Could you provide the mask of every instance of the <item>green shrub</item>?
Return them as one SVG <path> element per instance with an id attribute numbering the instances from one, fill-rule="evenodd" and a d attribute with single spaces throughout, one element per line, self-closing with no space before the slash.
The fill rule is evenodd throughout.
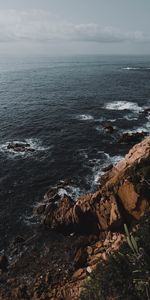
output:
<path id="1" fill-rule="evenodd" d="M 126 233 L 127 241 L 122 244 L 120 251 L 110 256 L 109 261 L 105 263 L 101 261 L 97 266 L 96 270 L 92 272 L 91 276 L 88 278 L 82 291 L 80 297 L 81 300 L 110 300 L 114 299 L 119 300 L 150 300 L 150 211 L 140 221 L 138 229 L 133 233 L 129 233 L 126 227 Z"/>

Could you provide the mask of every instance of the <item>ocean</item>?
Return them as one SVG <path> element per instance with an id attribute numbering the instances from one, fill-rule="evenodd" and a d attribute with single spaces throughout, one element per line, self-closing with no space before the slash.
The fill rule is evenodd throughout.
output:
<path id="1" fill-rule="evenodd" d="M 83 193 L 96 190 L 99 177 L 102 173 L 102 169 L 112 163 L 114 164 L 124 156 L 130 148 L 130 144 L 118 144 L 118 137 L 125 132 L 150 131 L 149 115 L 142 114 L 143 109 L 150 106 L 150 56 L 100 56 L 51 57 L 0 57 L 0 237 L 0 250 L 4 249 L 16 235 L 21 235 L 34 225 L 35 220 L 32 214 L 33 208 L 42 198 L 44 194 L 51 186 L 55 186 L 61 180 L 72 179 L 74 184 L 68 184 L 67 191 L 75 201 Z M 7 149 L 8 142 L 28 142 L 35 150 L 34 152 L 16 153 Z M 114 129 L 113 133 L 107 133 L 102 124 L 106 122 L 110 122 Z M 60 193 L 65 192 L 61 188 Z"/>

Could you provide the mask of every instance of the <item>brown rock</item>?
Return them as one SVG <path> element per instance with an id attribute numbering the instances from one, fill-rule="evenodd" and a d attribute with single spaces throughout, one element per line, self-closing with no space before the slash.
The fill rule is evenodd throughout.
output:
<path id="1" fill-rule="evenodd" d="M 12 293 L 12 299 L 17 300 L 24 300 L 29 299 L 27 293 L 27 287 L 24 285 L 20 285 L 20 286 L 13 289 L 12 290 L 11 295 Z"/>
<path id="2" fill-rule="evenodd" d="M 93 234 L 103 236 L 105 232 L 112 230 L 119 231 L 122 227 L 125 217 L 124 212 L 128 216 L 127 220 L 134 218 L 138 219 L 142 215 L 149 205 L 149 197 L 150 191 L 147 174 L 141 171 L 143 167 L 150 167 L 150 137 L 147 137 L 144 141 L 136 145 L 131 149 L 126 157 L 107 172 L 100 189 L 94 193 L 90 193 L 79 198 L 75 203 L 66 196 L 61 200 L 59 204 L 53 207 L 46 215 L 45 220 L 45 224 L 56 230 L 68 233 L 72 232 L 86 234 Z M 133 138 L 142 137 L 146 134 L 144 132 L 137 135 L 132 135 Z M 46 198 L 48 202 L 53 193 L 51 191 L 47 193 Z M 130 135 L 127 134 L 127 140 Z"/>
<path id="3" fill-rule="evenodd" d="M 72 277 L 72 279 L 76 280 L 80 280 L 85 278 L 86 276 L 86 271 L 83 269 L 81 268 L 79 269 L 75 272 L 74 273 Z"/>
<path id="4" fill-rule="evenodd" d="M 89 246 L 88 245 L 87 250 L 88 255 L 92 255 L 93 251 L 93 248 Z"/>
<path id="5" fill-rule="evenodd" d="M 94 255 L 93 255 L 89 261 L 88 263 L 90 267 L 91 266 L 97 264 L 98 262 L 102 257 L 102 253 L 98 253 Z"/>

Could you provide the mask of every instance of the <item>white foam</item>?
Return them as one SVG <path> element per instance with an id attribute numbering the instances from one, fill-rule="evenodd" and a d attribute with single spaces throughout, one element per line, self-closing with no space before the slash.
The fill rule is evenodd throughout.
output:
<path id="1" fill-rule="evenodd" d="M 138 104 L 134 102 L 124 101 L 117 101 L 113 102 L 110 102 L 106 104 L 105 104 L 104 108 L 108 109 L 109 110 L 129 110 L 138 112 L 142 111 L 142 109 Z"/>
<path id="2" fill-rule="evenodd" d="M 126 70 L 149 70 L 150 68 L 150 67 L 132 67 L 128 66 L 121 69 Z"/>
<path id="3" fill-rule="evenodd" d="M 128 132 L 129 134 L 136 133 L 140 133 L 144 132 L 148 130 L 148 126 L 149 122 L 147 123 L 142 127 L 134 128 L 130 130 L 126 131 L 125 129 L 123 132 L 124 133 Z"/>
<path id="4" fill-rule="evenodd" d="M 136 116 L 130 114 L 126 115 L 122 118 L 127 120 L 130 121 L 134 120 L 132 121 L 137 120 L 138 120 L 138 115 Z"/>
<path id="5" fill-rule="evenodd" d="M 149 122 L 150 121 L 150 114 L 146 116 L 146 118 Z"/>
<path id="6" fill-rule="evenodd" d="M 79 187 L 73 186 L 67 185 L 69 186 L 65 186 L 65 188 L 59 188 L 58 193 L 58 195 L 62 198 L 66 195 L 70 197 L 74 200 L 76 200 L 81 194 L 81 189 Z"/>
<path id="7" fill-rule="evenodd" d="M 76 118 L 79 120 L 84 121 L 92 120 L 95 118 L 91 115 L 87 114 L 81 114 L 82 115 L 78 115 Z"/>
<path id="8" fill-rule="evenodd" d="M 31 148 L 35 149 L 37 151 L 44 151 L 49 149 L 53 146 L 49 147 L 47 147 L 43 145 L 42 144 L 41 140 L 35 138 L 31 138 L 29 139 L 25 139 L 25 142 L 29 144 L 30 144 Z"/>
<path id="9" fill-rule="evenodd" d="M 111 159 L 112 164 L 115 165 L 121 160 L 125 157 L 122 156 L 120 155 L 114 155 L 116 156 L 112 156 Z"/>
<path id="10" fill-rule="evenodd" d="M 125 67 L 122 69 L 127 70 L 139 70 L 141 68 L 137 67 L 131 67 L 127 66 L 129 67 Z"/>
<path id="11" fill-rule="evenodd" d="M 98 186 L 100 182 L 100 177 L 106 172 L 102 170 L 112 164 L 112 165 L 116 165 L 119 161 L 123 159 L 124 157 L 120 155 L 116 155 L 111 157 L 108 153 L 104 153 L 103 151 L 104 156 L 103 158 L 97 159 L 93 159 L 94 165 L 92 168 L 92 173 L 93 173 L 92 177 L 88 176 L 87 176 L 86 180 L 88 184 L 90 184 L 92 190 L 94 190 Z"/>

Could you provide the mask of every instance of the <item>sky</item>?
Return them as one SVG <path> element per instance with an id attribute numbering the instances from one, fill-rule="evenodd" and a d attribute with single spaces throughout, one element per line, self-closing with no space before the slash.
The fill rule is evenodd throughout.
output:
<path id="1" fill-rule="evenodd" d="M 136 55 L 150 54 L 150 0 L 25 0 L 0 0 L 0 54 L 28 54 L 57 55 L 92 54 L 138 54 Z"/>

